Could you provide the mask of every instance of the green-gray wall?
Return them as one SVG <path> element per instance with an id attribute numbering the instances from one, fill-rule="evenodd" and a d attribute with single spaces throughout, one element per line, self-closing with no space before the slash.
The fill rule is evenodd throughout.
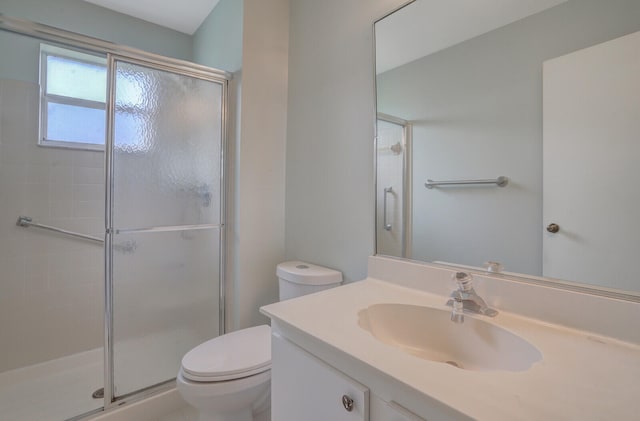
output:
<path id="1" fill-rule="evenodd" d="M 237 72 L 242 65 L 243 15 L 243 0 L 221 0 L 193 35 L 193 60 L 200 64 L 231 72 Z"/>

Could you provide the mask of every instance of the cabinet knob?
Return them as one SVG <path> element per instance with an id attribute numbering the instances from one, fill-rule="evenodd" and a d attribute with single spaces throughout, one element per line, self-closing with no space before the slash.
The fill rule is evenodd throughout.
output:
<path id="1" fill-rule="evenodd" d="M 347 395 L 343 395 L 342 398 L 342 403 L 344 407 L 347 412 L 351 412 L 353 410 L 354 406 L 354 400 Z"/>
<path id="2" fill-rule="evenodd" d="M 552 223 L 547 226 L 547 231 L 551 233 L 555 233 L 559 232 L 560 228 L 559 225 L 555 224 L 556 223 Z"/>

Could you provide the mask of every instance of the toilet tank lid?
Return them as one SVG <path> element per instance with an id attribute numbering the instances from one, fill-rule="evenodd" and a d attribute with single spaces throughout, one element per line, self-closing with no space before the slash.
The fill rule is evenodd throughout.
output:
<path id="1" fill-rule="evenodd" d="M 290 282 L 298 284 L 313 285 L 320 285 L 337 284 L 342 282 L 342 273 L 339 271 L 316 265 L 299 261 L 290 261 L 278 264 L 276 273 L 278 277 Z"/>

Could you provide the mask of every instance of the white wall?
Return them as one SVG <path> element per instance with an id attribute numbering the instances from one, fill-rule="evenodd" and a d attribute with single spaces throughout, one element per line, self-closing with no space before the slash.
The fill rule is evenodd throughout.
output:
<path id="1" fill-rule="evenodd" d="M 347 281 L 363 279 L 366 274 L 367 257 L 374 252 L 374 187 L 373 148 L 374 126 L 373 21 L 406 2 L 401 0 L 345 1 L 337 0 L 297 0 L 291 3 L 289 62 L 289 95 L 287 129 L 286 220 L 286 259 L 298 259 L 342 270 Z"/>
<path id="2" fill-rule="evenodd" d="M 289 0 L 275 0 L 268 2 L 260 0 L 244 0 L 243 32 L 242 85 L 240 96 L 240 110 L 239 132 L 232 148 L 234 154 L 231 171 L 233 190 L 230 195 L 232 209 L 229 216 L 228 243 L 230 255 L 229 277 L 226 282 L 232 289 L 227 303 L 230 307 L 229 329 L 236 329 L 267 322 L 258 310 L 260 306 L 277 301 L 277 278 L 275 274 L 276 265 L 284 260 L 284 232 L 285 154 L 287 110 L 287 76 Z"/>
<path id="3" fill-rule="evenodd" d="M 277 301 L 277 278 L 275 274 L 275 266 L 284 260 L 285 140 L 286 142 L 289 8 L 289 0 L 275 0 L 267 2 L 256 0 L 222 0 L 214 9 L 196 33 L 194 39 L 194 59 L 200 63 L 233 72 L 233 79 L 230 84 L 230 130 L 227 152 L 227 261 L 226 282 L 227 330 L 233 330 L 266 322 L 257 309 L 262 305 Z"/>

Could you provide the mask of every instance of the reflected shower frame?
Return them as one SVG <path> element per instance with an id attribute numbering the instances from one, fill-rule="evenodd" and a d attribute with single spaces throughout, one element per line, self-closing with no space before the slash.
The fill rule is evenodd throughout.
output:
<path id="1" fill-rule="evenodd" d="M 109 69 L 115 60 L 120 59 L 153 68 L 218 83 L 222 86 L 222 110 L 220 168 L 220 235 L 219 239 L 220 261 L 218 277 L 219 281 L 219 335 L 225 334 L 226 319 L 225 300 L 226 244 L 226 168 L 229 115 L 229 84 L 233 74 L 205 66 L 144 51 L 136 48 L 120 45 L 92 37 L 29 21 L 6 16 L 0 13 L 0 30 L 11 32 L 92 52 L 106 55 Z M 69 421 L 78 420 L 115 409 L 127 404 L 145 399 L 174 387 L 174 379 L 158 384 L 118 397 L 114 396 L 113 341 L 113 313 L 112 244 L 111 215 L 113 207 L 112 198 L 113 189 L 112 162 L 113 129 L 112 125 L 114 112 L 113 91 L 114 75 L 112 71 L 108 76 L 107 131 L 105 145 L 105 262 L 104 356 L 104 407 L 73 417 Z"/>
<path id="2" fill-rule="evenodd" d="M 378 167 L 377 163 L 378 155 L 378 121 L 383 121 L 389 123 L 395 124 L 402 127 L 402 145 L 403 163 L 402 173 L 403 177 L 402 184 L 403 191 L 402 212 L 402 257 L 406 258 L 412 254 L 412 234 L 413 226 L 412 222 L 413 206 L 413 170 L 412 166 L 413 156 L 413 146 L 412 139 L 413 127 L 410 121 L 394 116 L 378 112 L 376 120 L 375 164 L 376 174 L 376 192 L 378 187 L 377 172 Z M 376 251 L 378 248 L 377 228 L 378 207 L 376 202 Z"/>

